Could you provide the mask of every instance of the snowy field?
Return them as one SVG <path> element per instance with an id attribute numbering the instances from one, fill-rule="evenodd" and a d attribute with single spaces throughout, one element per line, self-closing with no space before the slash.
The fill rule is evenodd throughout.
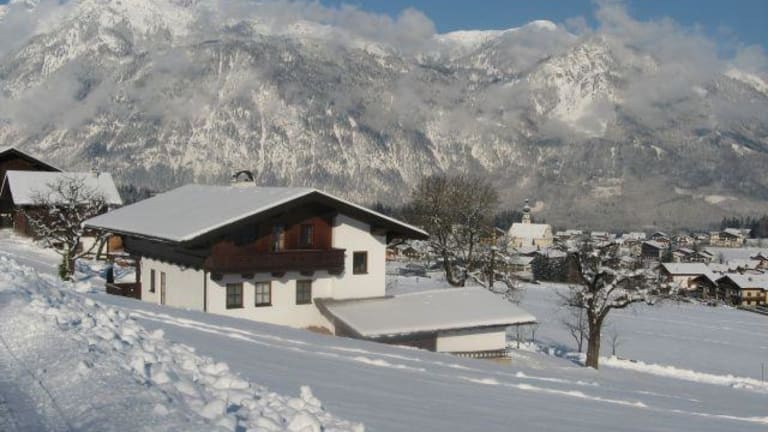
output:
<path id="1" fill-rule="evenodd" d="M 536 345 L 527 344 L 506 362 L 464 359 L 429 352 L 314 334 L 305 331 L 163 307 L 103 294 L 99 277 L 86 278 L 75 285 L 62 285 L 53 278 L 57 256 L 15 238 L 0 234 L 0 327 L 5 341 L 0 361 L 0 430 L 211 430 L 213 424 L 229 430 L 284 430 L 293 422 L 293 430 L 350 430 L 385 431 L 591 431 L 600 430 L 649 431 L 691 430 L 714 431 L 767 430 L 768 386 L 759 381 L 759 363 L 767 360 L 765 340 L 768 318 L 731 309 L 672 304 L 654 309 L 620 312 L 612 322 L 622 340 L 618 354 L 644 363 L 605 359 L 599 371 L 583 368 L 562 356 L 573 344 L 560 326 L 554 286 L 528 286 L 521 304 L 543 322 L 536 332 Z M 434 278 L 399 278 L 389 287 L 400 292 L 434 288 L 441 283 Z"/>

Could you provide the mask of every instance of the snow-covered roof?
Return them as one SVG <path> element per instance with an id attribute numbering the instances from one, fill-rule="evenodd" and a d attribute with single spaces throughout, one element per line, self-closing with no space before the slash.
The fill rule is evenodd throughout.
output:
<path id="1" fill-rule="evenodd" d="M 334 196 L 311 188 L 285 187 L 261 187 L 250 184 L 218 185 L 189 184 L 85 221 L 86 226 L 109 231 L 177 242 L 189 241 L 217 229 L 301 198 L 313 196 L 331 202 L 347 211 L 357 212 L 374 219 L 379 223 L 407 233 L 414 237 L 427 237 L 426 232 L 410 225 Z"/>
<path id="2" fill-rule="evenodd" d="M 748 288 L 759 288 L 764 290 L 768 290 L 768 275 L 754 275 L 732 274 L 726 274 L 719 279 L 729 278 L 731 281 L 741 289 Z"/>
<path id="3" fill-rule="evenodd" d="M 9 147 L 0 147 L 0 156 L 6 153 L 11 152 L 15 152 L 20 154 L 26 157 L 26 158 L 34 160 L 43 165 L 44 165 L 53 170 L 62 171 L 61 169 L 46 162 L 24 151 L 23 151 L 16 147 L 11 146 Z"/>
<path id="4" fill-rule="evenodd" d="M 662 266 L 666 271 L 673 275 L 709 275 L 712 273 L 705 263 L 663 263 Z"/>
<path id="5" fill-rule="evenodd" d="M 727 228 L 722 232 L 724 232 L 737 237 L 743 237 L 750 234 L 751 230 L 749 229 Z"/>
<path id="6" fill-rule="evenodd" d="M 547 247 L 536 251 L 536 254 L 549 258 L 563 258 L 567 257 L 567 253 L 564 251 L 559 249 Z"/>
<path id="7" fill-rule="evenodd" d="M 654 247 L 658 249 L 666 249 L 667 247 L 665 244 L 658 242 L 654 240 L 647 240 L 649 241 L 645 241 L 642 243 L 653 247 Z"/>
<path id="8" fill-rule="evenodd" d="M 513 223 L 508 232 L 508 236 L 512 238 L 537 239 L 545 238 L 551 236 L 551 226 L 547 224 L 523 223 Z"/>
<path id="9" fill-rule="evenodd" d="M 534 316 L 497 295 L 483 288 L 474 287 L 470 288 L 456 288 L 432 290 L 381 298 L 337 301 L 331 300 L 321 300 L 324 307 L 335 317 L 363 337 L 373 338 L 398 335 L 494 326 L 505 326 L 535 322 Z"/>
<path id="10" fill-rule="evenodd" d="M 122 205 L 122 201 L 111 175 L 107 173 L 77 172 L 54 172 L 32 171 L 8 171 L 2 185 L 2 189 L 8 188 L 10 192 L 15 205 L 34 205 L 36 196 L 43 195 L 47 196 L 52 192 L 51 186 L 65 179 L 75 179 L 82 180 L 84 187 L 98 192 L 102 194 L 107 204 L 112 205 Z M 50 200 L 57 201 L 57 196 L 49 196 Z"/>
<path id="11" fill-rule="evenodd" d="M 743 259 L 734 259 L 727 262 L 729 269 L 755 269 L 759 267 L 761 263 L 761 260 Z"/>
<path id="12" fill-rule="evenodd" d="M 535 258 L 536 257 L 528 256 L 524 256 L 516 255 L 509 258 L 508 261 L 509 264 L 520 265 L 528 265 L 532 263 Z"/>

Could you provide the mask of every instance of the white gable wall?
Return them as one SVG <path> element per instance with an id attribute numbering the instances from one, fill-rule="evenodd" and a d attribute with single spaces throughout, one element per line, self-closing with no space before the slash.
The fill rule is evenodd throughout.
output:
<path id="1" fill-rule="evenodd" d="M 437 338 L 436 352 L 471 352 L 500 350 L 506 348 L 506 327 L 491 327 L 493 328 L 470 329 L 439 332 Z"/>
<path id="2" fill-rule="evenodd" d="M 345 249 L 345 269 L 343 274 L 334 281 L 332 298 L 337 299 L 361 298 L 370 297 L 380 297 L 385 295 L 386 236 L 372 234 L 369 225 L 345 215 L 341 214 L 335 217 L 332 235 L 332 247 Z M 367 274 L 353 275 L 353 254 L 358 251 L 364 251 L 368 253 L 368 268 Z"/>
<path id="3" fill-rule="evenodd" d="M 183 268 L 175 264 L 167 263 L 143 257 L 141 261 L 142 300 L 158 304 L 161 304 L 161 272 L 165 272 L 166 284 L 166 295 L 165 304 L 171 306 L 199 310 L 203 310 L 203 271 L 189 268 Z M 151 269 L 155 269 L 155 292 L 151 293 Z"/>

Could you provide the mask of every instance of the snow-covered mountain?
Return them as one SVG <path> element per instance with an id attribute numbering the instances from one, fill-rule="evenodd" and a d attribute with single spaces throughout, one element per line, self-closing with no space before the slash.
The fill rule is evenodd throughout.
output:
<path id="1" fill-rule="evenodd" d="M 94 165 L 113 172 L 120 181 L 163 188 L 189 181 L 224 181 L 235 169 L 252 168 L 261 182 L 269 184 L 315 185 L 361 201 L 403 201 L 405 191 L 427 173 L 464 171 L 492 177 L 502 190 L 506 207 L 516 207 L 526 196 L 542 202 L 542 216 L 551 222 L 609 227 L 649 225 L 691 225 L 719 220 L 724 213 L 768 211 L 768 96 L 765 75 L 733 65 L 687 57 L 611 31 L 574 34 L 549 21 L 538 21 L 510 30 L 457 32 L 439 35 L 413 11 L 393 21 L 352 9 L 327 9 L 312 3 L 263 3 L 205 0 L 84 0 L 65 2 L 13 2 L 0 13 L 0 30 L 29 20 L 24 37 L 15 36 L 0 52 L 0 143 L 20 146 L 63 166 L 81 169 Z"/>

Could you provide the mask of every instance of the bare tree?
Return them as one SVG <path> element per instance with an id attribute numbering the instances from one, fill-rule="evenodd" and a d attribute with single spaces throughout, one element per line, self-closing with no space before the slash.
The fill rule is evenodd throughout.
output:
<path id="1" fill-rule="evenodd" d="M 95 242 L 87 249 L 82 248 L 81 240 L 86 232 L 82 225 L 85 220 L 103 213 L 106 208 L 106 201 L 104 196 L 96 189 L 87 185 L 83 177 L 75 176 L 65 176 L 54 182 L 47 184 L 43 190 L 36 191 L 32 197 L 33 205 L 29 208 L 22 210 L 36 237 L 38 237 L 62 256 L 62 262 L 59 269 L 59 273 L 62 279 L 69 279 L 73 273 L 75 260 L 91 252 L 95 246 L 103 241 L 104 234 L 100 234 Z"/>
<path id="2" fill-rule="evenodd" d="M 424 227 L 430 234 L 429 246 L 432 253 L 439 257 L 445 272 L 447 281 L 454 286 L 464 286 L 470 277 L 470 272 L 481 270 L 481 242 L 484 236 L 493 229 L 492 218 L 498 202 L 498 194 L 489 182 L 481 178 L 462 175 L 454 176 L 437 175 L 423 178 L 413 195 L 412 201 L 406 212 L 411 221 Z"/>
<path id="3" fill-rule="evenodd" d="M 565 305 L 584 310 L 588 329 L 586 366 L 598 369 L 602 328 L 606 318 L 611 310 L 625 308 L 632 304 L 642 302 L 653 305 L 660 298 L 673 294 L 669 284 L 663 284 L 657 272 L 646 268 L 628 269 L 619 267 L 619 246 L 613 243 L 597 246 L 586 240 L 576 249 L 568 251 L 574 260 L 580 283 L 571 286 L 568 294 L 562 295 Z"/>
<path id="4" fill-rule="evenodd" d="M 579 353 L 583 352 L 583 345 L 587 338 L 588 330 L 587 321 L 585 311 L 583 308 L 573 308 L 569 307 L 568 310 L 569 313 L 567 317 L 563 318 L 561 322 L 566 328 L 574 340 L 576 344 Z"/>
<path id="5" fill-rule="evenodd" d="M 609 340 L 611 347 L 611 355 L 615 357 L 617 352 L 618 347 L 623 343 L 616 328 L 613 326 L 609 332 Z"/>

